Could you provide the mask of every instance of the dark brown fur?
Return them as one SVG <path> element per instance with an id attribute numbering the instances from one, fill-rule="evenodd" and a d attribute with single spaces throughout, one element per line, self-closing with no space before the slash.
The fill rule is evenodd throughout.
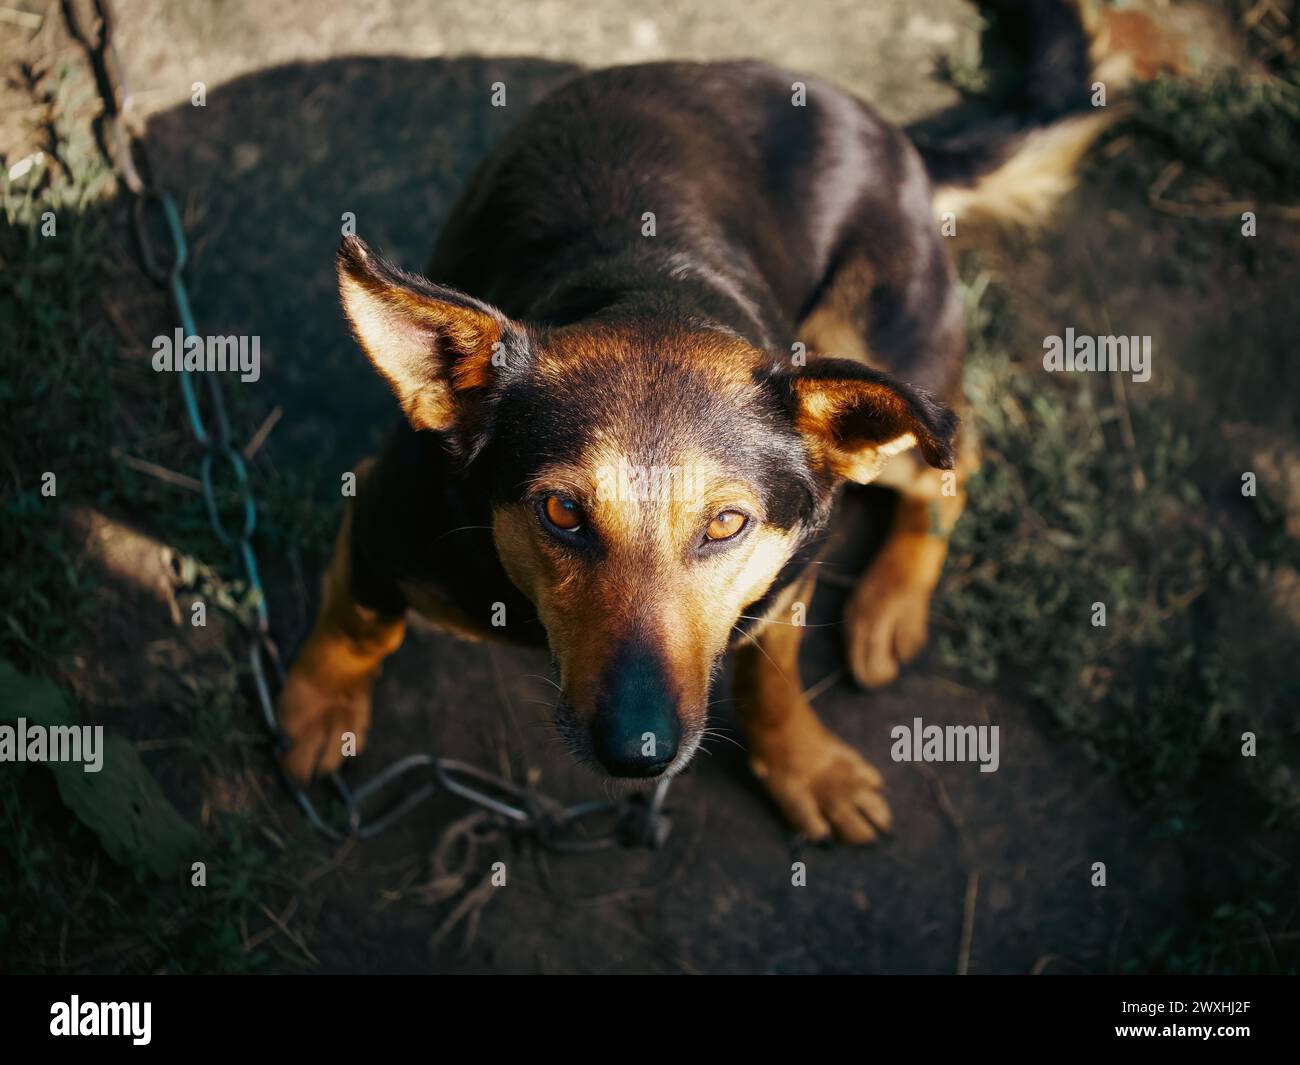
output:
<path id="1" fill-rule="evenodd" d="M 909 139 L 839 88 L 757 63 L 661 64 L 600 71 L 574 79 L 538 106 L 479 170 L 443 231 L 429 272 L 439 285 L 394 269 L 350 237 L 338 259 L 342 299 L 357 339 L 396 393 L 408 418 L 363 481 L 326 583 L 321 617 L 281 697 L 296 775 L 339 765 L 338 730 L 365 734 L 372 676 L 399 639 L 402 614 L 411 606 L 455 629 L 550 646 L 563 688 L 555 719 L 578 757 L 630 776 L 679 772 L 700 740 L 714 668 L 729 646 L 737 649 L 737 698 L 755 769 L 790 820 L 808 834 L 865 842 L 890 825 L 879 774 L 817 721 L 798 682 L 799 610 L 812 595 L 812 569 L 840 484 L 879 478 L 904 495 L 892 535 L 855 595 L 847 618 L 850 661 L 863 684 L 884 683 L 917 649 L 973 452 L 957 449 L 954 404 L 961 379 L 962 315 L 951 264 L 933 219 L 927 170 Z M 682 498 L 604 493 L 611 469 L 692 470 Z M 554 529 L 544 516 L 549 498 L 571 501 L 582 519 L 574 531 Z M 720 512 L 746 516 L 735 538 L 715 542 L 703 532 Z M 633 749 L 637 735 L 652 737 L 668 751 L 657 761 Z M 945 487 L 926 463 L 961 475 Z M 494 604 L 505 604 L 506 627 L 491 627 Z"/>

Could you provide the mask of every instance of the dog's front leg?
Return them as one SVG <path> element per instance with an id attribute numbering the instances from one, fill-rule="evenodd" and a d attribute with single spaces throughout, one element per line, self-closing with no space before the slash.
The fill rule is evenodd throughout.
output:
<path id="1" fill-rule="evenodd" d="M 370 723 L 373 685 L 384 659 L 400 646 L 405 632 L 405 613 L 386 613 L 363 605 L 356 600 L 352 567 L 352 537 L 354 510 L 350 507 L 344 518 L 329 568 L 324 575 L 321 607 L 312 630 L 287 677 L 278 701 L 278 717 L 289 745 L 282 760 L 286 770 L 300 781 L 339 769 L 344 755 L 362 751 Z"/>
<path id="2" fill-rule="evenodd" d="M 956 470 L 951 472 L 927 469 L 911 454 L 899 456 L 875 483 L 898 490 L 899 498 L 886 541 L 853 592 L 844 614 L 848 662 L 855 678 L 864 688 L 879 688 L 897 679 L 901 665 L 912 660 L 926 643 L 931 598 L 947 557 L 950 535 L 965 506 L 965 484 L 978 465 L 978 453 L 972 429 L 963 428 Z"/>
<path id="3" fill-rule="evenodd" d="M 798 650 L 803 627 L 774 619 L 736 651 L 734 690 L 739 715 L 747 739 L 751 766 L 789 822 L 812 840 L 826 839 L 831 833 L 848 843 L 869 843 L 892 824 L 889 808 L 882 794 L 883 780 L 878 771 L 821 723 L 804 695 L 798 667 Z M 790 601 L 802 601 L 806 608 L 812 593 L 814 581 L 807 577 L 797 585 Z"/>

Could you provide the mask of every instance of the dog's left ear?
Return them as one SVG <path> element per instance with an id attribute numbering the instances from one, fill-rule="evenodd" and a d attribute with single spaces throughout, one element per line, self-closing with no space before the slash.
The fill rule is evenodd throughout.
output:
<path id="1" fill-rule="evenodd" d="M 338 254 L 338 275 L 341 300 L 354 335 L 372 364 L 389 384 L 414 429 L 450 433 L 454 443 L 461 443 L 478 425 L 487 391 L 527 358 L 526 330 L 491 306 L 469 296 L 401 271 L 379 257 L 358 237 L 345 237 Z"/>
<path id="2" fill-rule="evenodd" d="M 826 357 L 812 360 L 803 371 L 775 373 L 771 380 L 777 384 L 815 461 L 822 462 L 833 474 L 864 485 L 878 476 L 888 458 L 915 446 L 930 465 L 942 469 L 954 468 L 953 446 L 958 420 L 953 412 L 924 392 L 850 360 Z"/>

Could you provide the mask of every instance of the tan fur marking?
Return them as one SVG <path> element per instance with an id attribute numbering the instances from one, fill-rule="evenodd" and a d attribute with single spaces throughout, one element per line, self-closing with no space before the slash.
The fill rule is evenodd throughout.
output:
<path id="1" fill-rule="evenodd" d="M 883 781 L 879 773 L 820 723 L 803 693 L 798 667 L 798 650 L 804 629 L 773 616 L 770 623 L 737 650 L 733 688 L 740 720 L 747 739 L 752 768 L 788 821 L 810 838 L 818 841 L 833 833 L 848 843 L 869 843 L 892 825 L 889 808 L 881 793 Z M 814 582 L 809 576 L 795 586 L 787 601 L 811 601 Z"/>
<path id="2" fill-rule="evenodd" d="M 650 642 L 663 656 L 687 725 L 703 725 L 712 662 L 725 648 L 737 615 L 764 594 L 793 552 L 797 534 L 763 525 L 758 501 L 747 486 L 732 482 L 703 454 L 684 452 L 675 458 L 692 473 L 684 481 L 690 490 L 679 498 L 640 498 L 637 492 L 610 495 L 611 480 L 605 471 L 634 466 L 617 446 L 606 440 L 589 447 L 575 462 L 542 470 L 533 488 L 562 492 L 577 500 L 602 547 L 597 565 L 551 541 L 527 506 L 502 507 L 493 518 L 498 553 L 512 581 L 535 603 L 560 666 L 561 683 L 579 719 L 591 715 L 606 666 L 622 641 L 635 636 Z M 696 559 L 690 547 L 714 515 L 726 509 L 741 509 L 757 523 L 734 548 Z"/>
<path id="3" fill-rule="evenodd" d="M 393 390 L 412 425 L 418 429 L 447 430 L 455 424 L 457 413 L 455 393 L 486 387 L 490 383 L 492 347 L 502 339 L 502 324 L 491 316 L 474 309 L 429 299 L 366 273 L 353 271 L 340 263 L 339 287 L 342 304 L 356 339 L 373 365 Z"/>
<path id="4" fill-rule="evenodd" d="M 937 446 L 901 397 L 888 388 L 865 381 L 851 380 L 839 381 L 808 378 L 795 381 L 800 404 L 795 423 L 795 428 L 811 442 L 814 456 L 827 464 L 833 473 L 857 483 L 869 483 L 878 476 L 886 460 L 921 443 L 932 451 Z"/>
<path id="5" fill-rule="evenodd" d="M 971 429 L 965 428 L 959 442 L 958 463 L 950 481 L 942 472 L 925 467 L 912 455 L 900 455 L 892 461 L 879 482 L 899 491 L 897 507 L 887 540 L 856 587 L 845 612 L 846 641 L 851 672 L 863 687 L 878 688 L 896 679 L 902 665 L 916 656 L 926 642 L 930 601 L 948 552 L 948 536 L 965 506 L 965 482 L 978 466 L 978 455 Z M 944 493 L 945 483 L 952 484 L 953 494 Z"/>
<path id="6" fill-rule="evenodd" d="M 982 216 L 1031 228 L 1050 221 L 1051 208 L 1076 186 L 1079 163 L 1100 134 L 1127 111 L 1124 102 L 1113 99 L 1094 113 L 1071 116 L 1030 134 L 999 169 L 983 176 L 973 187 L 944 186 L 935 191 L 933 206 L 936 219 L 950 211 L 959 219 Z M 1101 81 L 1112 95 L 1134 81 L 1152 80 L 1162 69 L 1180 73 L 1188 71 L 1189 40 L 1185 33 L 1167 28 L 1171 13 L 1163 10 L 1158 19 L 1140 10 L 1118 10 L 1094 0 L 1074 4 L 1090 39 L 1091 81 Z"/>
<path id="7" fill-rule="evenodd" d="M 843 264 L 837 271 L 831 284 L 818 304 L 798 327 L 796 333 L 810 351 L 852 360 L 868 366 L 875 366 L 866 339 L 870 325 L 870 311 L 872 291 L 878 279 L 868 263 L 860 258 Z"/>
<path id="8" fill-rule="evenodd" d="M 355 734 L 357 753 L 363 749 L 370 722 L 372 688 L 383 661 L 401 645 L 405 630 L 404 615 L 385 615 L 354 602 L 350 589 L 350 565 L 352 508 L 348 507 L 338 536 L 332 559 L 323 579 L 321 606 L 312 631 L 289 672 L 277 704 L 279 721 L 289 744 L 283 767 L 300 782 L 338 769 L 343 759 L 342 742 L 345 731 Z M 359 481 L 369 467 L 368 461 L 357 468 Z"/>
<path id="9" fill-rule="evenodd" d="M 798 328 L 797 335 L 807 348 L 831 356 L 850 359 L 868 366 L 873 365 L 869 349 L 865 341 L 863 329 L 848 322 L 835 304 L 824 304 L 818 306 Z"/>
<path id="10" fill-rule="evenodd" d="M 1074 116 L 1028 134 L 1013 154 L 999 168 L 984 175 L 971 187 L 943 186 L 934 190 L 933 209 L 936 219 L 950 212 L 959 220 L 984 216 L 1026 227 L 1034 227 L 1050 220 L 1050 212 L 1057 202 L 1076 187 L 1079 163 L 1095 140 L 1121 114 L 1121 106 L 1115 105 L 1091 114 Z"/>

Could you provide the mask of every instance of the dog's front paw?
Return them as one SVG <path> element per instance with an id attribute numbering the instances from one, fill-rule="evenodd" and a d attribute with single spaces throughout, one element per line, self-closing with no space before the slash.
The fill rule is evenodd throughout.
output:
<path id="1" fill-rule="evenodd" d="M 844 614 L 846 647 L 850 669 L 859 685 L 872 689 L 882 687 L 898 677 L 901 665 L 910 661 L 922 650 L 927 638 L 931 589 L 926 585 L 902 580 L 887 570 L 874 568 L 855 589 Z"/>
<path id="2" fill-rule="evenodd" d="M 814 729 L 803 729 L 797 734 L 772 733 L 752 747 L 751 766 L 790 823 L 813 841 L 825 840 L 833 833 L 842 843 L 863 844 L 874 842 L 881 831 L 889 832 L 893 819 L 883 795 L 883 780 L 879 772 L 853 749 L 818 724 Z"/>
<path id="3" fill-rule="evenodd" d="M 369 678 L 341 686 L 322 683 L 306 669 L 295 666 L 290 672 L 277 704 L 280 725 L 288 746 L 282 757 L 283 768 L 295 779 L 305 784 L 314 776 L 337 771 L 346 755 L 359 754 L 364 747 L 370 723 L 373 680 Z"/>

